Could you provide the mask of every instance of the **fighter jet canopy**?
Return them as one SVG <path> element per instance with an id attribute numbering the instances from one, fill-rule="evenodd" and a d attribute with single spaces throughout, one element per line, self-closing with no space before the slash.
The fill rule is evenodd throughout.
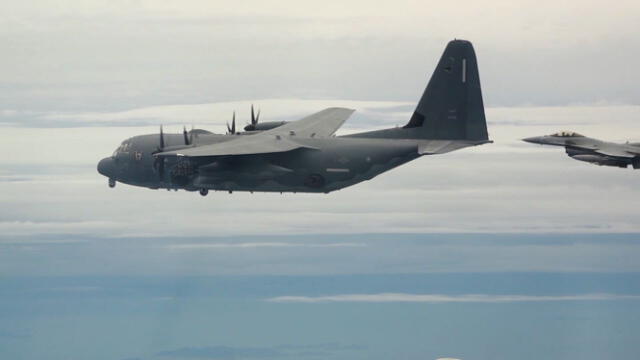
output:
<path id="1" fill-rule="evenodd" d="M 584 136 L 575 132 L 567 131 L 561 131 L 551 135 L 551 136 L 562 137 L 584 137 Z"/>

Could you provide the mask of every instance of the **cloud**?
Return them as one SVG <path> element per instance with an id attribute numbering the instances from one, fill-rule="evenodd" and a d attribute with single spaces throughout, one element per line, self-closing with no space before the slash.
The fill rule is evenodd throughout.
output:
<path id="1" fill-rule="evenodd" d="M 64 128 L 73 127 L 99 127 L 110 126 L 131 127 L 169 125 L 195 125 L 224 133 L 224 125 L 234 111 L 238 112 L 239 120 L 245 117 L 249 120 L 249 109 L 253 105 L 260 109 L 262 121 L 292 121 L 328 107 L 336 106 L 357 109 L 357 113 L 347 122 L 346 128 L 372 127 L 405 122 L 410 116 L 412 109 L 404 111 L 406 106 L 413 108 L 415 104 L 395 101 L 361 101 L 334 99 L 257 99 L 249 101 L 234 101 L 193 104 L 169 105 L 138 108 L 122 111 L 80 112 L 41 112 L 37 113 L 13 111 L 8 115 L 0 115 L 4 127 Z"/>
<path id="2" fill-rule="evenodd" d="M 636 175 L 633 171 L 599 167 L 569 159 L 560 149 L 526 144 L 518 139 L 565 128 L 611 140 L 623 140 L 639 126 L 632 120 L 640 116 L 640 106 L 617 107 L 527 108 L 487 108 L 487 117 L 497 122 L 489 130 L 494 144 L 437 156 L 426 156 L 374 179 L 326 196 L 298 194 L 229 194 L 213 193 L 206 198 L 183 192 L 153 191 L 119 184 L 115 189 L 107 189 L 105 179 L 95 172 L 97 160 L 109 155 L 123 139 L 139 134 L 158 132 L 156 127 L 40 128 L 3 128 L 6 139 L 0 143 L 0 151 L 13 154 L 0 162 L 5 171 L 0 199 L 6 206 L 0 210 L 0 226 L 12 234 L 67 233 L 82 233 L 116 237 L 175 236 L 207 236 L 215 227 L 217 235 L 385 232 L 389 233 L 446 232 L 640 232 L 640 226 L 633 216 Z M 363 102 L 362 106 L 370 106 L 381 111 L 366 110 L 363 118 L 350 119 L 342 133 L 352 132 L 368 124 L 369 115 L 379 116 L 381 126 L 392 126 L 396 118 L 409 116 L 404 108 L 394 110 L 390 104 Z M 166 107 L 141 109 L 145 115 L 186 118 L 205 115 L 212 104 L 177 107 L 163 116 Z M 284 115 L 292 101 L 268 102 L 276 114 Z M 292 111 L 304 111 L 323 106 L 323 100 L 308 100 Z M 237 226 L 236 221 L 249 213 L 253 215 L 252 226 Z M 608 202 L 606 212 L 590 205 L 594 202 Z M 25 137 L 36 143 L 46 143 L 47 147 L 36 147 L 24 142 Z M 151 204 L 155 216 L 146 216 L 146 204 Z M 597 191 L 602 183 L 608 183 L 608 193 Z M 616 120 L 614 124 L 599 121 L 610 115 Z M 522 214 L 521 203 L 527 203 L 526 216 Z M 520 126 L 504 125 L 507 121 L 517 121 Z M 569 195 L 570 201 L 556 201 Z M 358 222 L 348 222 L 347 218 L 357 218 Z M 63 203 L 65 212 L 56 211 Z M 578 120 L 584 125 L 572 126 Z"/>
<path id="3" fill-rule="evenodd" d="M 26 182 L 33 181 L 33 179 L 32 177 L 18 176 L 0 176 L 0 182 Z"/>
<path id="4" fill-rule="evenodd" d="M 198 358 L 228 360 L 240 358 L 269 358 L 280 357 L 284 355 L 282 352 L 272 348 L 246 347 L 241 348 L 224 346 L 209 346 L 207 347 L 186 347 L 173 350 L 164 351 L 157 353 L 158 356 L 165 357 L 190 358 Z"/>
<path id="5" fill-rule="evenodd" d="M 40 289 L 41 291 L 46 292 L 50 292 L 71 293 L 90 293 L 99 292 L 103 290 L 103 288 L 98 286 L 63 286 L 59 287 L 55 287 Z"/>
<path id="6" fill-rule="evenodd" d="M 601 301 L 624 300 L 640 300 L 640 295 L 596 294 L 572 295 L 550 296 L 518 295 L 490 295 L 480 294 L 458 295 L 424 294 L 383 293 L 377 294 L 349 294 L 311 297 L 307 296 L 281 296 L 265 299 L 269 302 L 282 303 L 317 303 L 340 302 L 386 303 L 407 302 L 430 303 L 500 303 L 523 302 L 578 301 Z"/>
<path id="7" fill-rule="evenodd" d="M 131 247 L 121 258 L 131 271 L 144 271 L 132 264 L 143 263 L 162 272 L 161 262 L 187 261 L 194 256 L 202 261 L 180 266 L 180 272 L 225 273 L 267 272 L 272 273 L 309 273 L 334 272 L 427 271 L 544 270 L 545 266 L 563 271 L 626 271 L 638 269 L 635 244 L 617 242 L 608 246 L 582 241 L 573 245 L 557 243 L 552 246 L 540 243 L 544 236 L 517 247 L 511 246 L 522 238 L 513 235 L 511 243 L 460 244 L 393 247 L 392 240 L 403 234 L 541 234 L 596 233 L 619 234 L 640 232 L 640 224 L 635 217 L 638 195 L 638 173 L 628 169 L 604 168 L 572 160 L 561 149 L 527 144 L 518 139 L 567 129 L 609 140 L 626 140 L 628 134 L 639 133 L 640 106 L 579 106 L 571 107 L 487 108 L 487 118 L 496 123 L 488 128 L 494 144 L 418 159 L 364 183 L 326 195 L 212 192 L 205 198 L 196 193 L 157 191 L 120 184 L 109 190 L 105 178 L 96 173 L 96 161 L 110 154 L 122 140 L 135 135 L 158 132 L 155 126 L 132 127 L 118 126 L 82 127 L 83 119 L 73 128 L 4 127 L 0 152 L 12 155 L 0 159 L 0 228 L 2 245 L 34 262 L 35 250 L 48 251 L 88 239 L 74 248 L 89 259 L 120 252 L 119 247 Z M 166 120 L 204 117 L 211 110 L 249 102 L 223 102 L 194 105 L 145 107 L 124 111 L 76 112 L 72 114 L 103 114 L 105 119 L 116 113 L 125 125 L 127 116 L 153 117 Z M 356 132 L 369 126 L 388 127 L 409 116 L 412 106 L 363 101 L 355 114 L 340 133 Z M 330 104 L 332 100 L 304 100 L 294 107 L 296 99 L 266 101 L 262 109 L 265 115 L 296 117 Z M 369 242 L 366 237 L 344 240 L 345 234 L 365 234 L 388 233 L 388 242 Z M 7 255 L 3 267 L 30 271 Z M 255 256 L 251 265 L 235 257 L 227 253 Z M 322 234 L 323 238 L 301 241 L 306 235 Z M 96 268 L 94 262 L 85 265 L 107 273 L 117 269 Z M 335 264 L 342 256 L 352 258 L 344 264 Z M 176 125 L 164 127 L 167 132 L 182 129 Z M 377 268 L 367 262 L 385 261 Z M 231 237 L 254 236 L 241 239 Z"/>
<path id="8" fill-rule="evenodd" d="M 79 234 L 0 235 L 0 271 L 7 274 L 53 275 L 58 274 L 110 274 L 221 275 L 284 274 L 291 275 L 411 273 L 542 271 L 575 272 L 640 272 L 637 259 L 640 254 L 637 234 L 598 234 L 591 230 L 591 234 L 341 234 L 272 235 L 188 237 L 184 235 L 136 237 L 113 237 L 87 233 Z"/>
<path id="9" fill-rule="evenodd" d="M 267 347 L 242 347 L 220 346 L 187 347 L 159 352 L 155 355 L 162 357 L 179 358 L 197 358 L 210 359 L 231 360 L 241 358 L 280 358 L 284 357 L 329 356 L 336 352 L 362 350 L 366 348 L 356 345 L 345 345 L 337 343 L 322 343 L 320 344 L 296 345 L 279 345 Z"/>
<path id="10" fill-rule="evenodd" d="M 31 235 L 42 234 L 84 234 L 107 229 L 111 229 L 118 224 L 110 221 L 0 221 L 0 232 L 6 236 L 15 235 L 22 235 L 27 234 Z"/>
<path id="11" fill-rule="evenodd" d="M 181 244 L 175 244 L 167 245 L 166 248 L 174 250 L 193 250 L 216 249 L 237 249 L 266 248 L 331 248 L 354 247 L 364 247 L 367 245 L 363 243 L 337 243 L 315 244 L 311 243 L 261 242 L 253 242 L 249 243 L 203 243 Z"/>

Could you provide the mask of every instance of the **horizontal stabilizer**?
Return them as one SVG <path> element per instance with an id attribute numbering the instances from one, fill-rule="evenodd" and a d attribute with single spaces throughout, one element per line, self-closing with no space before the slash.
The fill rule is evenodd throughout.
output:
<path id="1" fill-rule="evenodd" d="M 428 155 L 441 154 L 461 149 L 467 147 L 480 145 L 488 143 L 493 143 L 493 141 L 487 140 L 474 141 L 466 140 L 426 140 L 428 141 L 421 142 L 418 147 L 418 153 L 421 155 Z"/>

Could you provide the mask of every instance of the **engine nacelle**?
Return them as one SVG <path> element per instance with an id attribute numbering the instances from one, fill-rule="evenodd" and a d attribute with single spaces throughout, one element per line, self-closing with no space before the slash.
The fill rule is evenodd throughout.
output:
<path id="1" fill-rule="evenodd" d="M 270 122 L 265 122 L 254 124 L 250 124 L 245 126 L 244 129 L 246 131 L 264 131 L 272 129 L 283 125 L 287 123 L 286 121 L 274 121 Z"/>

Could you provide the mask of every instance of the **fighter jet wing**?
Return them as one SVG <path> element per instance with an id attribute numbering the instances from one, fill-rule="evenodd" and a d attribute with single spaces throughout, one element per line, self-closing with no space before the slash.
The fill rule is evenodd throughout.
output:
<path id="1" fill-rule="evenodd" d="M 314 147 L 297 143 L 295 138 L 308 137 L 325 137 L 333 135 L 338 128 L 347 120 L 354 110 L 343 108 L 328 108 L 297 121 L 291 122 L 279 127 L 250 136 L 238 136 L 232 140 L 213 144 L 191 147 L 173 151 L 168 151 L 156 154 L 158 156 L 215 157 L 213 156 L 242 155 L 285 152 L 301 148 L 315 149 Z"/>
<path id="2" fill-rule="evenodd" d="M 308 137 L 328 137 L 333 135 L 351 115 L 355 110 L 344 108 L 332 107 L 334 108 L 328 108 L 303 118 L 297 121 L 290 122 L 265 132 L 269 134 L 284 134 L 293 136 Z"/>
<path id="3" fill-rule="evenodd" d="M 613 146 L 605 146 L 603 147 L 599 147 L 594 150 L 598 153 L 608 156 L 616 157 L 629 158 L 633 158 L 640 154 L 627 151 L 624 147 Z"/>

